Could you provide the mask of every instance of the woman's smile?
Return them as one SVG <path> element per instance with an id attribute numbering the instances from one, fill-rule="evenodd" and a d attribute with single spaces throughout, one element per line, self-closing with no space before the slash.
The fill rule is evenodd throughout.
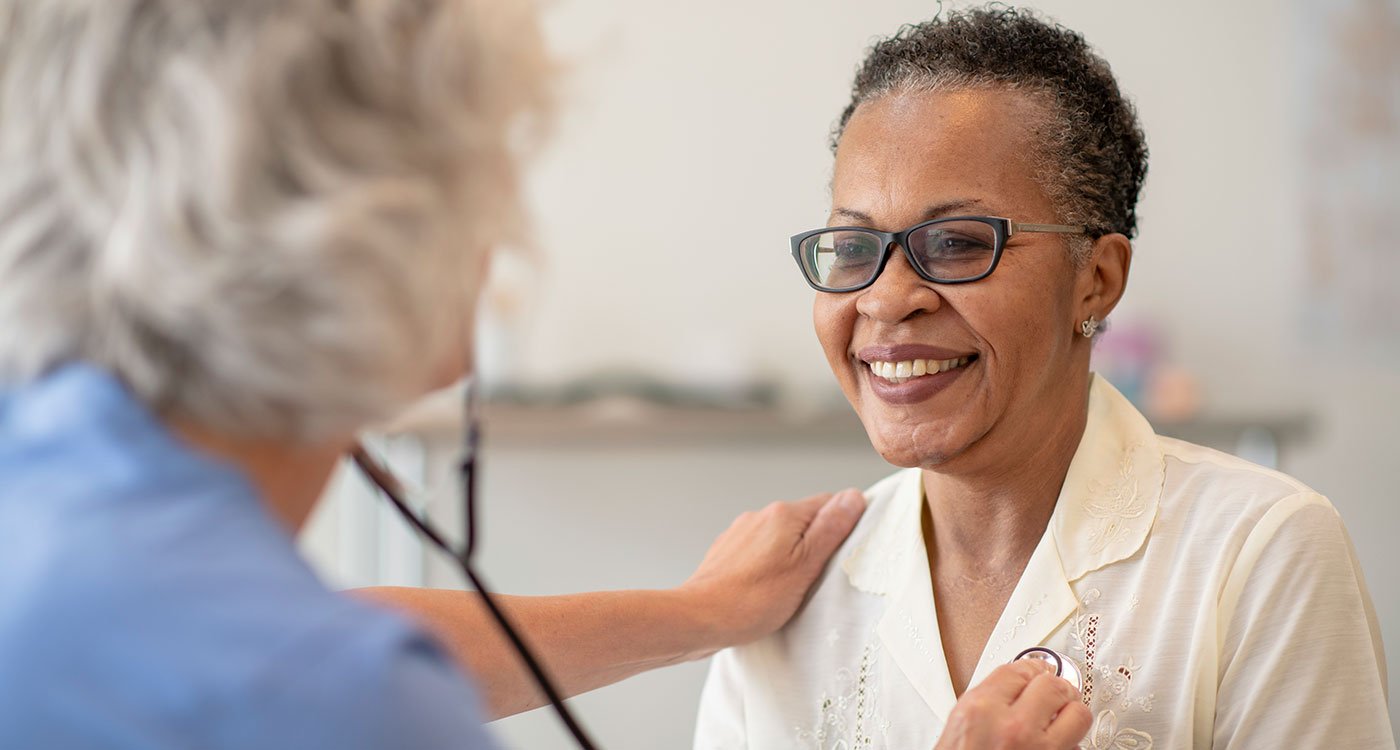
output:
<path id="1" fill-rule="evenodd" d="M 894 346 L 864 346 L 854 357 L 853 365 L 863 371 L 865 381 L 873 394 L 886 403 L 900 405 L 917 403 L 930 399 L 950 386 L 979 361 L 979 356 L 975 351 L 963 352 L 930 346 L 905 344 Z"/>

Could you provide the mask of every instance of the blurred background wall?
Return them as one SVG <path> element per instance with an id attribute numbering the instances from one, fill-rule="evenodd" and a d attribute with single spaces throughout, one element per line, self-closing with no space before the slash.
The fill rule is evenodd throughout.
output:
<path id="1" fill-rule="evenodd" d="M 486 317 L 480 368 L 493 393 L 484 460 L 484 568 L 495 587 L 523 594 L 674 585 L 686 577 L 713 537 L 738 513 L 776 499 L 870 483 L 887 472 L 839 397 L 810 329 L 811 294 L 796 272 L 785 238 L 825 222 L 831 161 L 826 140 L 863 51 L 873 38 L 933 14 L 936 4 L 909 0 L 756 0 L 682 4 L 632 0 L 556 0 L 545 13 L 549 35 L 567 67 L 556 136 L 531 170 L 529 189 L 541 248 L 537 265 L 503 261 Z M 1139 108 L 1152 154 L 1130 289 L 1099 352 L 1100 366 L 1137 397 L 1164 430 L 1278 465 L 1331 497 L 1351 529 L 1391 651 L 1391 685 L 1400 667 L 1400 594 L 1395 537 L 1400 524 L 1400 308 L 1400 260 L 1393 220 L 1400 205 L 1400 7 L 1398 0 L 1186 0 L 1170 3 L 1111 0 L 1045 0 L 1036 6 L 1085 35 L 1102 52 Z M 458 586 L 457 577 L 401 530 L 356 480 L 343 477 L 303 541 L 310 556 L 338 584 L 402 583 Z M 608 748 L 687 748 L 704 664 L 644 676 L 576 700 L 584 719 Z M 422 481 L 437 513 L 453 518 L 455 435 L 450 399 L 426 406 L 381 445 L 402 470 Z M 496 724 L 507 748 L 568 747 L 547 710 Z"/>

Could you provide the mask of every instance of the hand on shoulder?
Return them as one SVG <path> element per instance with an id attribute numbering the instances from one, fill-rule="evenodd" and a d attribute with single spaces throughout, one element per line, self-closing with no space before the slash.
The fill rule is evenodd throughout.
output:
<path id="1" fill-rule="evenodd" d="M 698 569 L 679 589 L 694 600 L 700 612 L 724 633 L 727 645 L 736 645 L 760 638 L 780 628 L 791 618 L 832 555 L 851 532 L 865 509 L 866 500 L 859 490 L 849 489 L 837 493 L 815 495 L 798 501 L 773 503 L 759 511 L 744 513 L 713 543 Z"/>

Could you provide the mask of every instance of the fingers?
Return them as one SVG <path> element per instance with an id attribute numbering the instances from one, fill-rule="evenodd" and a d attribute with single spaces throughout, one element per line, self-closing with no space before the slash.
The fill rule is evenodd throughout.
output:
<path id="1" fill-rule="evenodd" d="M 1045 731 L 1047 737 L 1052 747 L 1067 750 L 1076 746 L 1088 732 L 1092 724 L 1092 713 L 1078 699 L 1063 708 Z"/>
<path id="2" fill-rule="evenodd" d="M 788 502 L 775 502 L 771 506 L 788 506 L 795 511 L 799 517 L 810 523 L 826 504 L 836 496 L 831 493 L 821 493 L 800 500 Z"/>
<path id="3" fill-rule="evenodd" d="M 1010 705 L 1016 702 L 1028 685 L 1036 678 L 1042 675 L 1053 675 L 1054 667 L 1044 661 L 1032 659 L 1021 659 L 1001 666 L 992 671 L 985 680 L 974 689 L 987 694 L 995 699 L 1003 705 Z"/>
<path id="4" fill-rule="evenodd" d="M 1046 673 L 1036 677 L 1027 685 L 1012 707 L 1013 711 L 1025 725 L 1040 731 L 1049 726 L 1058 713 L 1070 705 L 1079 704 L 1079 693 L 1068 681 L 1052 674 Z"/>
<path id="5" fill-rule="evenodd" d="M 1019 660 L 999 667 L 977 686 L 966 692 L 958 701 L 938 745 L 939 749 L 984 747 L 1049 748 L 1056 750 L 1070 750 L 1083 738 L 1092 723 L 1089 712 L 1080 701 L 1078 691 L 1067 681 L 1055 675 L 1052 665 L 1040 660 Z"/>
<path id="6" fill-rule="evenodd" d="M 863 493 L 854 489 L 846 489 L 829 498 L 823 498 L 815 516 L 802 535 L 803 556 L 820 564 L 824 564 L 850 533 L 865 510 L 866 503 Z M 809 503 L 818 498 L 810 498 L 800 503 Z"/>

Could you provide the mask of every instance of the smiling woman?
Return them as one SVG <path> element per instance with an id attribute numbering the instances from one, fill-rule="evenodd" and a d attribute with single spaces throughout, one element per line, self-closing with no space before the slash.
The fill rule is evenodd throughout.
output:
<path id="1" fill-rule="evenodd" d="M 1069 334 L 1080 320 L 1106 317 L 1122 294 L 1132 251 L 1123 233 L 1103 234 L 1087 253 L 1074 254 L 1066 248 L 1085 242 L 1081 229 L 1056 224 L 1071 236 L 1042 233 L 997 234 L 981 268 L 969 276 L 976 284 L 931 283 L 924 252 L 894 255 L 868 288 L 857 294 L 818 294 L 814 308 L 815 326 L 832 370 L 863 421 L 877 450 L 896 466 L 963 466 L 965 471 L 993 471 L 1010 449 L 1024 450 L 1023 435 L 1041 435 L 1034 450 L 1065 455 L 1045 456 L 1047 465 L 1066 461 L 1084 424 L 1073 410 L 1047 409 L 1045 405 L 1081 402 L 1088 387 L 1088 342 Z M 838 153 L 833 185 L 832 222 L 856 221 L 869 226 L 947 226 L 945 216 L 977 213 L 1050 223 L 1062 213 L 1037 180 L 1031 155 L 1039 151 L 1029 124 L 1048 120 L 1038 99 L 989 88 L 928 91 L 912 87 L 866 101 L 848 120 Z M 956 360 L 960 366 L 899 383 L 883 376 L 886 368 L 919 359 Z M 954 227 L 975 226 L 981 219 L 951 221 Z M 1000 422 L 1018 429 L 994 430 Z M 1040 467 L 1018 465 L 1041 475 Z"/>
<path id="2" fill-rule="evenodd" d="M 904 30 L 870 50 L 838 127 L 829 226 L 793 237 L 794 256 L 816 295 L 813 321 L 828 364 L 879 454 L 902 470 L 867 491 L 871 507 L 802 613 L 780 633 L 717 657 L 705 695 L 695 747 L 964 747 L 969 718 L 1016 697 L 985 689 L 998 667 L 1031 646 L 1069 654 L 1082 674 L 1089 747 L 1392 747 L 1378 628 L 1345 531 L 1329 501 L 1295 480 L 1211 450 L 1157 436 L 1144 418 L 1089 366 L 1093 336 L 1124 294 L 1132 259 L 1136 203 L 1147 166 L 1143 135 L 1107 64 L 1075 33 L 1013 8 L 955 13 Z M 1026 713 L 1027 747 L 1069 747 L 1063 727 L 1077 712 Z"/>

